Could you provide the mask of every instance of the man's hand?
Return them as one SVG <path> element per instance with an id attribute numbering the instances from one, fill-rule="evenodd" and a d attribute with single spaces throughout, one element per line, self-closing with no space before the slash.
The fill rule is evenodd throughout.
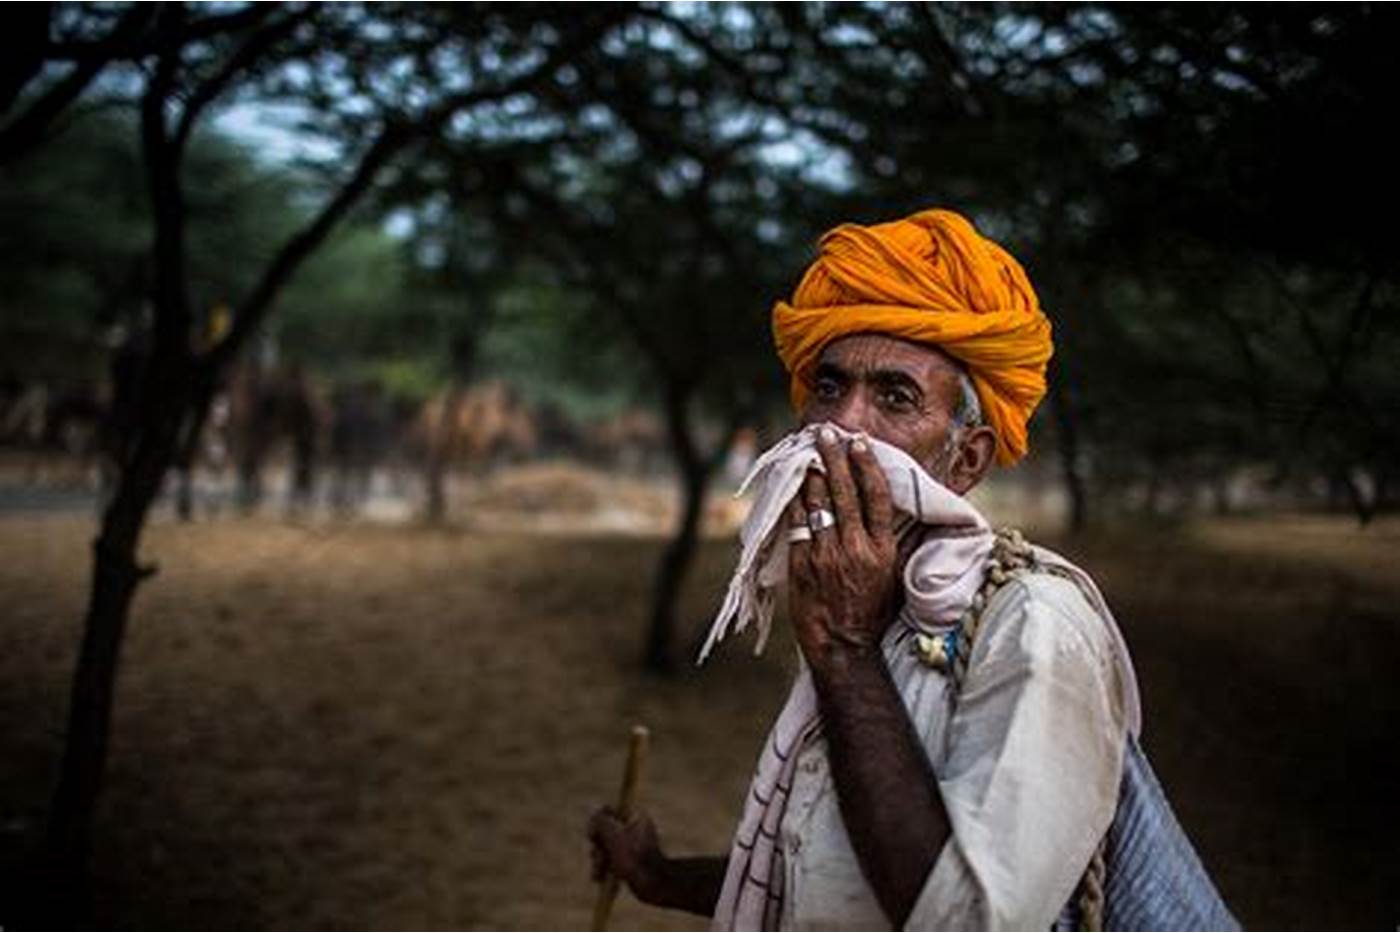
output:
<path id="1" fill-rule="evenodd" d="M 638 899 L 653 904 L 666 859 L 661 849 L 653 820 L 643 812 L 634 813 L 630 820 L 624 820 L 616 807 L 607 806 L 595 811 L 588 823 L 587 834 L 592 844 L 592 880 L 599 883 L 610 872 L 627 884 Z"/>
<path id="2" fill-rule="evenodd" d="M 634 813 L 630 820 L 623 820 L 616 807 L 607 806 L 595 811 L 588 823 L 587 834 L 592 844 L 592 879 L 599 883 L 609 871 L 626 883 L 640 901 L 658 907 L 683 910 L 707 917 L 714 913 L 726 873 L 727 856 L 668 858 L 662 851 L 655 827 L 650 817 L 643 812 Z"/>
<path id="3" fill-rule="evenodd" d="M 842 819 L 864 874 L 894 928 L 902 928 L 950 832 L 936 777 L 878 647 L 902 600 L 901 570 L 920 539 L 915 533 L 897 542 L 893 527 L 893 505 L 887 481 L 869 444 L 856 439 L 847 447 L 825 432 L 817 440 L 827 477 L 809 472 L 799 502 L 788 512 L 791 524 L 807 524 L 807 511 L 828 507 L 836 516 L 836 526 L 813 531 L 811 542 L 794 542 L 790 556 L 790 610 L 798 642 L 814 676 Z"/>
<path id="4" fill-rule="evenodd" d="M 901 549 L 894 533 L 894 514 L 889 485 L 869 444 L 858 437 L 845 446 L 830 429 L 821 431 L 817 444 L 827 475 L 809 471 L 801 493 L 788 510 L 790 526 L 807 526 L 809 512 L 825 508 L 836 514 L 835 526 L 814 530 L 810 541 L 793 542 L 789 555 L 790 609 L 797 640 L 810 666 L 819 673 L 848 655 L 877 653 L 880 641 L 895 615 L 902 592 L 900 580 Z"/>

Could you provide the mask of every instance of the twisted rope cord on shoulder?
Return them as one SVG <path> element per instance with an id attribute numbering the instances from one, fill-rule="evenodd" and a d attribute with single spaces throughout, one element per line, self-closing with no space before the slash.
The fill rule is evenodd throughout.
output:
<path id="1" fill-rule="evenodd" d="M 965 677 L 971 649 L 981 625 L 985 608 L 998 590 L 1017 575 L 1035 566 L 1034 553 L 1019 530 L 1012 528 L 1001 528 L 996 531 L 988 569 L 983 582 L 958 624 L 956 648 L 953 654 L 952 675 L 954 682 L 960 686 Z"/>
<path id="2" fill-rule="evenodd" d="M 952 655 L 952 679 L 960 687 L 965 678 L 973 644 L 980 629 L 986 608 L 995 593 L 1014 578 L 1039 566 L 1032 549 L 1020 531 L 1013 528 L 1005 527 L 997 530 L 986 577 L 957 627 L 958 635 Z M 1098 931 L 1103 929 L 1106 876 L 1105 848 L 1107 840 L 1106 835 L 1098 845 L 1076 890 L 1081 931 Z"/>
<path id="3" fill-rule="evenodd" d="M 1077 889 L 1077 896 L 1080 915 L 1079 929 L 1083 931 L 1100 931 L 1104 929 L 1104 918 L 1106 898 L 1105 891 L 1107 876 L 1105 852 L 1107 843 L 1106 833 L 1094 852 Z"/>

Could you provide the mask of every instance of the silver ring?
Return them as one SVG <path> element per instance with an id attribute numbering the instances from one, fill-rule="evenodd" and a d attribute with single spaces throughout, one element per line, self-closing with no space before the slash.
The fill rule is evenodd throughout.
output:
<path id="1" fill-rule="evenodd" d="M 812 537 L 811 529 L 806 524 L 801 524 L 789 527 L 787 539 L 790 544 L 810 541 Z"/>
<path id="2" fill-rule="evenodd" d="M 837 521 L 836 515 L 830 509 L 819 508 L 809 511 L 807 518 L 809 528 L 814 532 L 818 532 L 836 525 Z"/>

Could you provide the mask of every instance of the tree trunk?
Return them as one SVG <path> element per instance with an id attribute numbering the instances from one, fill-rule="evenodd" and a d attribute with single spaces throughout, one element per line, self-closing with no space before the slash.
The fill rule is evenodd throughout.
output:
<path id="1" fill-rule="evenodd" d="M 82 910 L 87 885 L 93 823 L 103 778 L 121 648 L 132 601 L 139 584 L 155 570 L 138 566 L 136 555 L 147 516 L 176 453 L 181 420 L 188 401 L 187 384 L 179 378 L 168 381 L 155 396 L 130 459 L 123 466 L 114 498 L 104 515 L 94 547 L 92 588 L 85 618 L 83 639 L 72 685 L 68 725 L 59 778 L 48 817 L 41 864 L 41 907 L 45 912 Z"/>
<path id="2" fill-rule="evenodd" d="M 1068 388 L 1063 383 L 1063 373 L 1060 379 L 1051 379 L 1049 392 L 1052 412 L 1058 432 L 1059 441 L 1057 445 L 1066 489 L 1070 503 L 1069 530 L 1073 533 L 1079 533 L 1087 528 L 1089 520 L 1089 510 L 1087 486 L 1083 473 L 1079 434 L 1076 414 L 1072 409 Z"/>
<path id="3" fill-rule="evenodd" d="M 674 637 L 676 604 L 697 545 L 711 465 L 697 448 L 692 432 L 689 409 L 689 393 L 685 388 L 673 385 L 667 389 L 664 405 L 668 437 L 680 476 L 683 499 L 681 520 L 675 535 L 664 551 L 655 575 L 644 663 L 646 669 L 661 673 L 673 670 L 672 645 Z"/>
<path id="4" fill-rule="evenodd" d="M 446 484 L 458 435 L 461 405 L 474 372 L 479 343 L 478 330 L 484 326 L 484 319 L 477 319 L 462 326 L 449 336 L 448 343 L 452 372 L 452 377 L 435 430 L 428 436 L 426 482 L 428 495 L 424 520 L 431 524 L 439 524 L 445 520 L 447 512 Z"/>
<path id="5" fill-rule="evenodd" d="M 445 521 L 447 513 L 447 479 L 456 442 L 458 420 L 464 389 L 455 380 L 444 396 L 436 425 L 431 428 L 427 441 L 427 451 L 425 481 L 427 496 L 424 518 L 429 524 L 439 524 Z"/>
<path id="6" fill-rule="evenodd" d="M 752 414 L 750 406 L 742 406 L 732 413 L 713 450 L 706 453 L 697 447 L 689 412 L 689 389 L 673 384 L 666 394 L 665 410 L 669 441 L 679 470 L 683 503 L 680 524 L 674 537 L 663 552 L 654 581 L 644 665 L 649 670 L 665 674 L 673 670 L 672 644 L 674 640 L 676 608 L 684 581 L 697 549 L 710 480 L 732 444 L 741 426 Z"/>
<path id="7" fill-rule="evenodd" d="M 681 521 L 675 537 L 668 543 L 657 569 L 653 589 L 650 619 L 644 664 L 648 670 L 663 673 L 673 671 L 672 643 L 674 639 L 676 607 L 682 586 L 696 550 L 710 476 L 710 472 L 702 467 L 698 469 L 682 469 L 681 482 L 683 505 Z"/>
<path id="8" fill-rule="evenodd" d="M 141 139 L 155 231 L 153 254 L 154 350 L 134 446 L 122 459 L 115 494 L 103 517 L 94 549 L 94 574 L 72 693 L 63 757 L 40 856 L 41 883 L 29 892 L 46 912 L 33 915 L 45 925 L 53 924 L 56 911 L 71 911 L 84 905 L 94 817 L 102 783 L 121 647 L 131 604 L 140 582 L 155 571 L 137 566 L 137 551 L 149 510 L 178 451 L 181 426 L 195 396 L 232 362 L 238 351 L 265 318 L 278 291 L 373 183 L 381 168 L 415 136 L 399 124 L 387 125 L 360 159 L 353 173 L 311 222 L 284 242 L 236 313 L 231 332 L 196 362 L 190 346 L 191 321 L 184 238 L 185 208 L 180 182 L 180 162 L 184 144 L 201 110 L 222 90 L 222 82 L 254 62 L 238 60 L 252 45 L 245 44 L 226 64 L 227 70 L 199 88 L 210 93 L 186 98 L 172 133 L 171 104 L 177 97 L 181 56 L 189 37 L 183 34 L 186 10 L 174 3 L 130 14 L 122 20 L 135 30 L 154 14 L 168 24 L 170 40 L 161 47 L 141 101 Z M 439 125 L 459 109 L 454 105 L 438 114 Z"/>

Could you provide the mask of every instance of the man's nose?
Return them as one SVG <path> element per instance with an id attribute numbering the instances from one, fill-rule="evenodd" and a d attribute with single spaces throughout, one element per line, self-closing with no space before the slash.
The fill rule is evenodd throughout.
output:
<path id="1" fill-rule="evenodd" d="M 872 433 L 874 417 L 876 413 L 867 392 L 857 389 L 846 394 L 830 420 L 851 433 Z"/>

